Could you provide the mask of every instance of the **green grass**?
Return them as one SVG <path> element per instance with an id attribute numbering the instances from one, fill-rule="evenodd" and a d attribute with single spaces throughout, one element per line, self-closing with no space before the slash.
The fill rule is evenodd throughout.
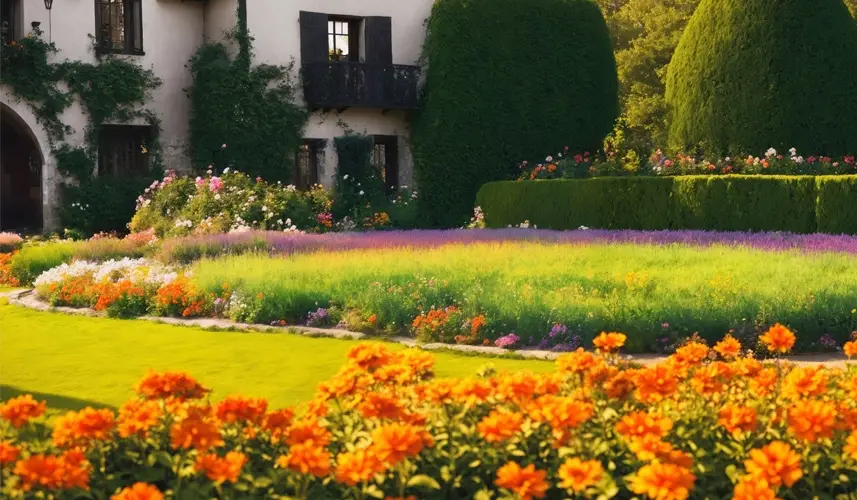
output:
<path id="1" fill-rule="evenodd" d="M 30 393 L 47 400 L 51 407 L 66 409 L 78 409 L 87 405 L 116 407 L 133 395 L 133 386 L 149 369 L 186 371 L 214 390 L 213 396 L 216 400 L 232 393 L 268 398 L 273 407 L 297 404 L 310 398 L 319 383 L 335 373 L 344 362 L 346 351 L 358 342 L 321 338 L 311 338 L 293 334 L 213 331 L 154 323 L 141 320 L 119 320 L 85 317 L 34 311 L 8 305 L 0 305 L 0 372 L 2 379 L 0 398 L 4 400 L 23 392 Z M 553 363 L 535 360 L 492 359 L 441 353 L 436 355 L 437 376 L 470 376 L 487 363 L 493 364 L 500 370 L 526 370 L 541 372 L 553 370 Z M 388 348 L 398 350 L 405 347 L 391 343 Z"/>
<path id="2" fill-rule="evenodd" d="M 218 293 L 226 282 L 258 309 L 248 318 L 263 323 L 279 319 L 302 321 L 310 310 L 330 303 L 377 315 L 378 326 L 403 332 L 420 310 L 457 304 L 470 316 L 486 314 L 492 338 L 513 331 L 525 339 L 545 336 L 554 322 L 567 324 L 587 341 L 602 330 L 621 331 L 629 335 L 628 349 L 645 352 L 665 332 L 664 323 L 676 334 L 687 335 L 696 332 L 712 340 L 721 338 L 729 329 L 751 330 L 754 324 L 785 323 L 799 333 L 799 348 L 805 348 L 825 332 L 843 342 L 857 326 L 857 258 L 850 255 L 768 251 L 731 247 L 700 247 L 617 244 L 564 245 L 529 243 L 453 245 L 434 248 L 357 251 L 298 255 L 287 258 L 246 255 L 199 261 L 194 267 L 194 276 L 204 289 Z"/>
<path id="3" fill-rule="evenodd" d="M 77 242 L 63 241 L 65 242 L 52 242 L 44 244 L 26 246 L 13 256 L 10 265 L 12 275 L 22 284 L 30 284 L 43 272 L 70 261 L 81 244 Z"/>

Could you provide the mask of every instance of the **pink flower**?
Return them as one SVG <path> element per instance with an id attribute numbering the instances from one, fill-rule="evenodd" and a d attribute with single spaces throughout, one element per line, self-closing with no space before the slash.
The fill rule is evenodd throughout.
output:
<path id="1" fill-rule="evenodd" d="M 222 180 L 218 177 L 212 177 L 209 182 L 209 187 L 210 191 L 216 193 L 222 189 L 223 185 L 223 184 Z"/>
<path id="2" fill-rule="evenodd" d="M 204 186 L 206 183 L 205 179 L 204 179 L 200 177 L 196 177 L 195 182 L 197 186 Z"/>
<path id="3" fill-rule="evenodd" d="M 672 160 L 666 159 L 664 162 L 664 166 L 668 168 L 672 167 L 674 163 Z"/>
<path id="4" fill-rule="evenodd" d="M 583 161 L 583 156 L 579 154 L 576 154 L 574 157 L 575 162 L 579 163 Z"/>

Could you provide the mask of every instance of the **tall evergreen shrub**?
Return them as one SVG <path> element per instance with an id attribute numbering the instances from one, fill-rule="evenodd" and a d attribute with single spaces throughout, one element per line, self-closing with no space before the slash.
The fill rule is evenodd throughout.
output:
<path id="1" fill-rule="evenodd" d="M 568 146 L 571 151 L 596 150 L 611 128 L 618 113 L 618 88 L 616 67 L 607 26 L 597 5 L 588 0 L 437 0 L 432 9 L 424 52 L 428 64 L 423 92 L 423 107 L 416 117 L 413 129 L 416 180 L 420 189 L 422 210 L 428 224 L 436 226 L 459 225 L 468 218 L 477 191 L 484 182 L 511 177 L 520 161 L 539 158 L 545 152 Z"/>

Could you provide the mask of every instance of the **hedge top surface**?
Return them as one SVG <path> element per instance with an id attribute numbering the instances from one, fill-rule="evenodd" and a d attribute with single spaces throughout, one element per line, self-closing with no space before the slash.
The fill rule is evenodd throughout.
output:
<path id="1" fill-rule="evenodd" d="M 686 28 L 668 69 L 666 99 L 671 109 L 670 140 L 673 146 L 681 148 L 700 144 L 718 153 L 730 151 L 757 151 L 772 147 L 785 151 L 793 146 L 806 155 L 822 153 L 832 155 L 853 153 L 857 148 L 857 77 L 857 26 L 841 0 L 703 0 Z"/>

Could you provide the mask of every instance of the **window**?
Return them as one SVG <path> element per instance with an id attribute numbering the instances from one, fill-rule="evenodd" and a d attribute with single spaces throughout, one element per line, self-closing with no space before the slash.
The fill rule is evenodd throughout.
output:
<path id="1" fill-rule="evenodd" d="M 325 142 L 323 139 L 304 139 L 303 143 L 298 151 L 295 164 L 293 179 L 293 183 L 295 187 L 301 190 L 308 190 L 314 185 L 319 183 L 319 160 L 323 153 Z"/>
<path id="2" fill-rule="evenodd" d="M 110 125 L 103 127 L 99 137 L 99 160 L 98 165 L 99 175 L 130 176 L 147 173 L 149 171 L 148 152 L 147 147 L 151 138 L 151 129 L 147 126 Z"/>
<path id="3" fill-rule="evenodd" d="M 395 192 L 398 187 L 398 138 L 395 136 L 374 136 L 374 146 L 372 158 L 372 162 L 389 193 Z"/>
<path id="4" fill-rule="evenodd" d="M 143 54 L 142 37 L 142 15 L 141 0 L 95 0 L 96 35 L 98 51 L 131 54 Z"/>
<path id="5" fill-rule="evenodd" d="M 18 24 L 18 14 L 20 10 L 19 0 L 0 0 L 0 38 L 4 44 L 20 38 Z"/>
<path id="6" fill-rule="evenodd" d="M 359 54 L 360 50 L 359 41 L 359 35 L 360 21 L 356 19 L 333 17 L 328 17 L 328 52 L 329 60 L 334 61 L 350 61 L 354 62 L 359 61 Z"/>

